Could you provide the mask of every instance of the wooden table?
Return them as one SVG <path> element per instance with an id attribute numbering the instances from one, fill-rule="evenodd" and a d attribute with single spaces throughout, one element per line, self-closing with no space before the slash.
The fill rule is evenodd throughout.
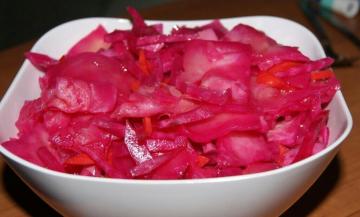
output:
<path id="1" fill-rule="evenodd" d="M 353 115 L 354 125 L 352 132 L 341 148 L 340 152 L 320 178 L 300 200 L 283 215 L 287 217 L 302 216 L 318 217 L 322 216 L 333 217 L 351 217 L 360 216 L 360 93 L 359 89 L 360 77 L 360 62 L 353 66 L 345 68 L 336 68 L 335 72 L 342 85 L 342 91 Z M 291 19 L 309 27 L 310 26 L 300 10 L 297 1 L 281 0 L 274 1 L 260 0 L 245 1 L 233 0 L 220 1 L 210 0 L 205 1 L 195 0 L 184 0 L 171 2 L 146 9 L 140 10 L 146 19 L 189 19 L 229 17 L 253 15 L 270 15 L 279 16 Z M 48 216 L 59 216 L 25 186 L 0 158 L 0 217 Z M 23 53 L 31 48 L 35 40 L 27 42 L 6 50 L 0 51 L 0 97 L 4 94 L 20 66 L 23 60 Z M 360 56 L 359 50 L 333 28 L 325 25 L 335 49 L 346 56 Z M 360 37 L 360 15 L 346 22 Z"/>

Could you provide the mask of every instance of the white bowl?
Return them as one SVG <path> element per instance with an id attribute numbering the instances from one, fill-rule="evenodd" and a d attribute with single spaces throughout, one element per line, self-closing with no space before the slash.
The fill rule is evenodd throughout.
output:
<path id="1" fill-rule="evenodd" d="M 84 177 L 60 173 L 43 168 L 28 162 L 14 155 L 0 146 L 0 151 L 8 164 L 27 185 L 51 206 L 63 215 L 67 216 L 146 217 L 184 217 L 188 216 L 197 217 L 251 217 L 278 216 L 293 204 L 318 178 L 338 151 L 340 144 L 350 132 L 352 125 L 352 119 L 346 104 L 339 90 L 329 106 L 330 112 L 329 126 L 330 130 L 330 144 L 326 149 L 304 160 L 280 169 L 256 174 L 218 178 L 191 180 L 130 180 Z M 265 32 L 280 43 L 287 45 L 298 46 L 302 52 L 313 59 L 324 57 L 324 52 L 319 42 L 312 33 L 302 26 L 292 21 L 275 17 L 256 16 L 250 17 L 222 19 L 225 26 L 230 28 L 240 22 L 251 25 Z M 17 131 L 14 124 L 25 100 L 37 98 L 40 93 L 38 85 L 38 79 L 41 74 L 26 60 L 0 104 L 0 143 L 16 135 Z M 48 54 L 57 58 L 64 54 L 77 41 L 101 23 L 110 31 L 116 28 L 129 28 L 130 24 L 127 20 L 108 18 L 90 18 L 72 21 L 59 26 L 46 33 L 34 46 L 32 51 Z M 202 24 L 209 21 L 162 21 L 165 25 L 165 31 L 176 25 L 185 25 L 192 26 Z M 160 21 L 148 21 L 152 23 Z"/>

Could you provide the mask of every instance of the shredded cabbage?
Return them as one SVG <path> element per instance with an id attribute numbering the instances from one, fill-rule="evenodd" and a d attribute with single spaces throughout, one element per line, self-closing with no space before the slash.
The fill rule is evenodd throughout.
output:
<path id="1" fill-rule="evenodd" d="M 218 177 L 255 173 L 279 168 L 301 160 L 324 149 L 328 143 L 329 131 L 327 125 L 328 113 L 326 106 L 339 88 L 339 83 L 330 69 L 332 58 L 311 60 L 294 47 L 281 45 L 261 31 L 241 23 L 229 31 L 217 20 L 205 25 L 192 28 L 184 26 L 175 27 L 169 35 L 162 32 L 162 24 L 148 25 L 134 8 L 127 8 L 134 22 L 131 30 L 120 29 L 109 33 L 100 25 L 71 48 L 67 54 L 57 60 L 43 54 L 28 52 L 25 56 L 36 68 L 44 73 L 40 80 L 41 95 L 38 99 L 26 101 L 17 120 L 18 136 L 1 144 L 15 154 L 31 162 L 53 170 L 79 175 L 131 179 L 184 179 Z"/>

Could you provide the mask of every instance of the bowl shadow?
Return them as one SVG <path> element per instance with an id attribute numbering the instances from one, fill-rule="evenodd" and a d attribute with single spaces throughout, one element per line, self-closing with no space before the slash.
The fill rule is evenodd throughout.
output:
<path id="1" fill-rule="evenodd" d="M 319 178 L 301 198 L 291 207 L 280 216 L 283 217 L 300 217 L 309 216 L 310 213 L 317 208 L 330 192 L 335 188 L 338 183 L 341 176 L 341 159 L 339 155 L 336 155 L 335 157 L 326 169 Z"/>
<path id="2" fill-rule="evenodd" d="M 299 217 L 308 216 L 326 197 L 336 186 L 341 176 L 341 160 L 338 154 L 319 178 L 305 194 L 291 207 L 287 211 L 280 216 L 283 217 Z M 43 201 L 12 171 L 10 167 L 6 165 L 2 174 L 4 186 L 4 189 L 15 203 L 31 216 L 43 216 L 62 217 L 60 215 Z"/>
<path id="3" fill-rule="evenodd" d="M 6 192 L 16 204 L 30 216 L 41 216 L 62 217 L 54 210 L 41 199 L 14 173 L 10 167 L 6 165 L 2 174 L 3 180 L 4 189 Z"/>

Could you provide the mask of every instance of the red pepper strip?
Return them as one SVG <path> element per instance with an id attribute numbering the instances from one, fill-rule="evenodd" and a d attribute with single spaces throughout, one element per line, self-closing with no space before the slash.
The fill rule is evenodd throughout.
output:
<path id="1" fill-rule="evenodd" d="M 210 159 L 202 155 L 198 155 L 196 160 L 196 164 L 200 167 L 204 167 L 210 160 Z"/>
<path id="2" fill-rule="evenodd" d="M 313 72 L 311 74 L 311 79 L 315 81 L 320 80 L 325 80 L 335 76 L 334 72 L 330 70 L 325 70 L 321 71 Z"/>
<path id="3" fill-rule="evenodd" d="M 302 64 L 302 63 L 299 62 L 285 61 L 283 62 L 282 62 L 278 64 L 274 65 L 274 66 L 267 70 L 267 72 L 271 74 L 275 74 L 277 72 L 281 71 L 285 71 L 291 68 Z"/>
<path id="4" fill-rule="evenodd" d="M 148 136 L 152 134 L 152 125 L 151 118 L 149 117 L 144 117 L 143 120 L 144 130 L 146 135 Z"/>
<path id="5" fill-rule="evenodd" d="M 93 165 L 95 163 L 87 154 L 83 153 L 79 153 L 79 154 L 73 156 L 69 158 L 65 161 L 65 164 L 72 165 L 82 165 L 80 166 Z"/>
<path id="6" fill-rule="evenodd" d="M 275 88 L 283 89 L 287 89 L 288 87 L 288 86 L 284 81 L 279 78 L 278 78 L 272 74 L 267 72 L 264 72 L 259 74 L 256 79 L 257 83 L 261 84 L 265 84 Z"/>
<path id="7" fill-rule="evenodd" d="M 150 65 L 146 58 L 145 54 L 143 50 L 140 50 L 139 52 L 139 56 L 138 63 L 142 71 L 143 71 L 145 75 L 149 75 L 150 73 Z"/>

